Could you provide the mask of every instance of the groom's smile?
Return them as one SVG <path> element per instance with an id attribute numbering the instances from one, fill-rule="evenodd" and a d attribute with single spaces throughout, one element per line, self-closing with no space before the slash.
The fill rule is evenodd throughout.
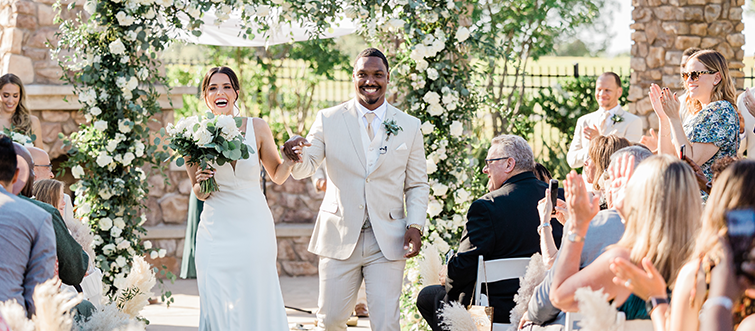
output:
<path id="1" fill-rule="evenodd" d="M 356 60 L 353 77 L 358 101 L 365 107 L 371 110 L 375 109 L 383 103 L 385 97 L 386 89 L 389 79 L 389 74 L 387 68 L 380 58 L 376 57 L 361 57 Z"/>

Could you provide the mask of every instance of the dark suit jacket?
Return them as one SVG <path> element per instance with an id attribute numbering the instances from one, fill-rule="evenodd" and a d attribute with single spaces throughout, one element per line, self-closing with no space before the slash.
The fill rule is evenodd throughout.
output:
<path id="1" fill-rule="evenodd" d="M 52 215 L 52 222 L 55 233 L 59 273 L 59 277 L 63 283 L 73 286 L 80 284 L 88 268 L 88 257 L 82 248 L 69 233 L 68 229 L 59 212 L 56 208 L 49 204 L 20 195 L 17 196 L 22 199 L 34 204 Z"/>
<path id="2" fill-rule="evenodd" d="M 448 262 L 448 274 L 446 283 L 447 301 L 459 301 L 466 305 L 470 303 L 473 294 L 477 271 L 478 256 L 482 254 L 485 260 L 521 257 L 529 257 L 540 250 L 537 228 L 540 224 L 537 203 L 543 197 L 548 184 L 538 180 L 532 172 L 524 172 L 510 178 L 498 189 L 477 200 L 470 206 L 458 253 Z M 489 284 L 489 302 L 494 308 L 494 323 L 509 323 L 510 310 L 515 306 L 513 298 L 519 287 L 519 280 L 506 280 Z M 562 226 L 557 222 L 552 222 L 554 238 L 562 238 Z M 484 285 L 481 292 L 485 293 Z"/>

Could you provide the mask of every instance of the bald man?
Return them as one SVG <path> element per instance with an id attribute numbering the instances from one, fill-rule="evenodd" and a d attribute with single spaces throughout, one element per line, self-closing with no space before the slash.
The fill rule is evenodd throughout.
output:
<path id="1" fill-rule="evenodd" d="M 33 171 L 35 175 L 35 179 L 36 181 L 44 179 L 54 179 L 51 162 L 48 154 L 43 150 L 39 148 L 35 147 L 26 147 L 29 151 L 31 155 L 34 162 L 33 167 Z"/>
<path id="2" fill-rule="evenodd" d="M 34 164 L 33 159 L 27 148 L 17 143 L 14 143 L 14 149 L 17 155 L 21 157 L 18 163 L 22 173 L 25 167 L 29 173 L 26 184 L 18 196 L 18 197 L 35 205 L 43 209 L 52 216 L 52 221 L 55 232 L 57 256 L 58 260 L 59 277 L 64 284 L 75 286 L 79 285 L 86 273 L 88 266 L 88 256 L 81 247 L 70 234 L 64 221 L 58 209 L 46 203 L 30 198 L 35 178 L 33 168 L 29 166 Z"/>

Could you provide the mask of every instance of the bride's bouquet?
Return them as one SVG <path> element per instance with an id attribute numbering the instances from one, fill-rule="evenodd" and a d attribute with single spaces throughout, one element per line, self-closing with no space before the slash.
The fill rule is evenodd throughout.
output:
<path id="1" fill-rule="evenodd" d="M 30 137 L 21 133 L 15 131 L 9 128 L 4 128 L 2 133 L 9 137 L 15 142 L 27 147 L 34 147 L 33 143 L 36 138 L 35 134 Z"/>
<path id="2" fill-rule="evenodd" d="M 192 165 L 198 165 L 202 170 L 211 169 L 210 163 L 222 166 L 226 163 L 248 158 L 251 153 L 255 153 L 244 142 L 244 137 L 239 129 L 242 124 L 242 119 L 226 115 L 216 116 L 208 112 L 203 118 L 195 116 L 184 118 L 175 125 L 171 124 L 166 127 L 169 138 L 169 147 L 179 155 L 188 159 L 187 164 Z M 200 183 L 202 193 L 208 193 L 220 190 L 214 177 Z M 177 166 L 182 166 L 185 159 L 180 157 L 176 160 Z"/>

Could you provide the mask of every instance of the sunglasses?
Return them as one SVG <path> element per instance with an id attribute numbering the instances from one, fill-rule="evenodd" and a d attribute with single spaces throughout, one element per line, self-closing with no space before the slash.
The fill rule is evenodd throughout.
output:
<path id="1" fill-rule="evenodd" d="M 700 75 L 705 74 L 714 74 L 718 72 L 719 71 L 706 70 L 708 71 L 700 71 L 682 72 L 681 75 L 684 81 L 691 77 L 692 81 L 696 81 L 698 80 Z"/>

